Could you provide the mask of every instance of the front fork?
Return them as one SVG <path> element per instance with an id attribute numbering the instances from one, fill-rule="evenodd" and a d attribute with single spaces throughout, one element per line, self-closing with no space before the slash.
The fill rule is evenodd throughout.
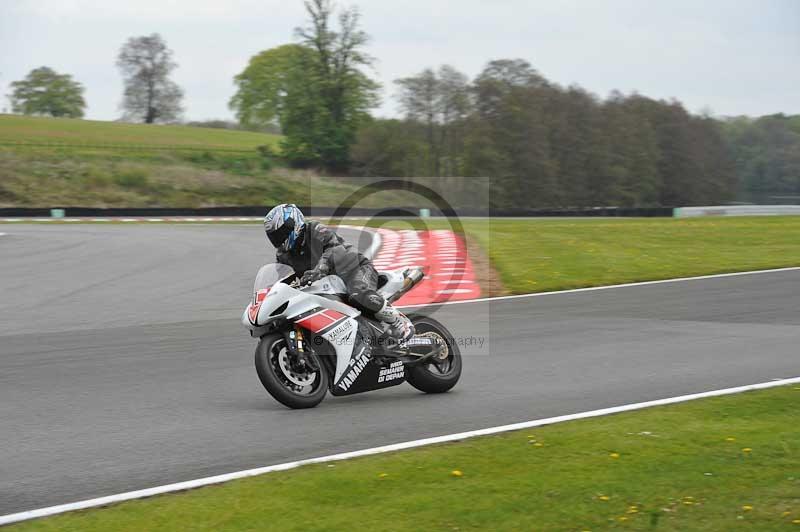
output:
<path id="1" fill-rule="evenodd" d="M 292 329 L 284 332 L 287 348 L 290 353 L 297 362 L 300 370 L 309 369 L 316 372 L 319 368 L 313 356 L 313 349 L 308 349 L 302 328 L 295 325 Z"/>

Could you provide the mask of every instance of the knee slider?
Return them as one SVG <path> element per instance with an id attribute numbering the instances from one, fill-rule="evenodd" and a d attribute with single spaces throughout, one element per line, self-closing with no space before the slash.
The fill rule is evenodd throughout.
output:
<path id="1" fill-rule="evenodd" d="M 380 294 L 373 290 L 364 290 L 351 294 L 351 299 L 355 304 L 363 309 L 373 313 L 380 311 L 385 306 L 385 300 Z"/>

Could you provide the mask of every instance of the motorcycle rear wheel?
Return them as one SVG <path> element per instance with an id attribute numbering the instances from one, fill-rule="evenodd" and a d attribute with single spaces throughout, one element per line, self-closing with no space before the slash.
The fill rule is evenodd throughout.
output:
<path id="1" fill-rule="evenodd" d="M 454 387 L 460 378 L 462 367 L 461 353 L 456 341 L 443 325 L 436 320 L 425 316 L 410 316 L 416 331 L 416 335 L 426 335 L 442 340 L 446 343 L 447 349 L 445 358 L 409 367 L 406 374 L 407 381 L 415 388 L 426 393 L 445 393 Z"/>
<path id="2" fill-rule="evenodd" d="M 272 397 L 282 404 L 293 409 L 311 408 L 317 406 L 324 398 L 328 389 L 328 376 L 326 371 L 318 361 L 319 370 L 312 373 L 303 373 L 295 372 L 288 360 L 286 341 L 281 334 L 265 336 L 261 338 L 255 351 L 255 365 L 258 376 L 263 386 Z"/>

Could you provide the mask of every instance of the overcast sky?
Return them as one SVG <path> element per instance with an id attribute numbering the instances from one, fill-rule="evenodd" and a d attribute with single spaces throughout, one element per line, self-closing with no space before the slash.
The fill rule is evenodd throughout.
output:
<path id="1" fill-rule="evenodd" d="M 397 115 L 392 80 L 418 72 L 426 67 L 447 63 L 474 77 L 488 60 L 500 58 L 525 58 L 547 78 L 562 85 L 577 84 L 603 97 L 613 89 L 638 92 L 654 98 L 678 98 L 691 111 L 709 110 L 716 115 L 800 113 L 800 1 L 796 0 L 664 0 L 448 0 L 358 0 L 365 30 L 373 37 L 368 50 L 377 60 L 372 75 L 384 84 L 384 102 L 376 113 L 385 116 Z M 158 32 L 166 39 L 180 65 L 173 77 L 185 90 L 186 119 L 231 118 L 227 103 L 234 91 L 232 77 L 243 69 L 252 54 L 294 40 L 293 28 L 306 22 L 302 0 L 0 0 L 0 96 L 10 93 L 8 84 L 25 76 L 31 69 L 44 65 L 72 75 L 86 87 L 87 118 L 106 120 L 118 118 L 122 86 L 114 58 L 126 38 Z M 0 109 L 8 107 L 6 98 L 0 98 Z"/>

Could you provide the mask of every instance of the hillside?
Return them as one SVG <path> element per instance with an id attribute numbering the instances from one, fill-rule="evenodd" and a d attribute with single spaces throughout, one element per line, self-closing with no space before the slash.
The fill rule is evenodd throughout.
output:
<path id="1" fill-rule="evenodd" d="M 54 144 L 81 147 L 95 146 L 102 147 L 120 146 L 159 150 L 176 148 L 251 151 L 262 145 L 276 145 L 281 136 L 253 132 L 169 125 L 151 125 L 69 119 L 59 119 L 13 115 L 0 115 L 0 146 L 27 144 Z"/>
<path id="2" fill-rule="evenodd" d="M 20 206 L 37 207 L 68 206 L 106 207 L 183 207 L 257 205 L 289 201 L 303 204 L 336 205 L 353 190 L 353 186 L 303 171 L 281 167 L 280 158 L 264 156 L 258 147 L 267 146 L 276 152 L 280 136 L 251 132 L 169 125 L 150 125 L 6 115 L 0 115 L 0 207 Z M 373 198 L 366 203 L 375 205 L 381 198 Z"/>

